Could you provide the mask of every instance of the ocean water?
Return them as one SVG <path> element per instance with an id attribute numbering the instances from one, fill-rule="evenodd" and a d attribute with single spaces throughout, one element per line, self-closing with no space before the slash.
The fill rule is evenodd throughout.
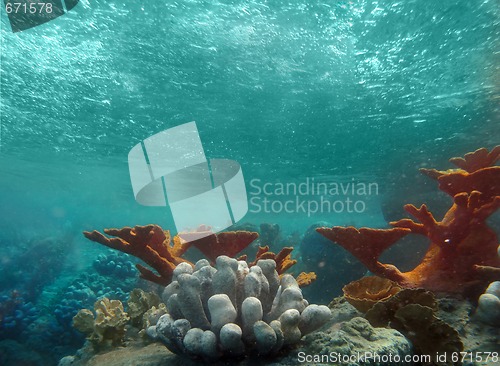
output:
<path id="1" fill-rule="evenodd" d="M 236 160 L 241 166 L 248 198 L 248 213 L 232 228 L 252 225 L 257 231 L 262 223 L 279 224 L 281 238 L 273 245 L 276 250 L 285 243 L 299 245 L 311 224 L 382 227 L 404 215 L 402 205 L 428 203 L 434 213 L 443 214 L 451 200 L 437 190 L 436 183 L 418 173 L 420 167 L 451 169 L 448 159 L 482 147 L 493 148 L 500 140 L 499 95 L 500 9 L 497 0 L 389 1 L 128 1 L 81 0 L 74 8 L 54 20 L 14 34 L 5 7 L 1 10 L 0 201 L 0 291 L 3 301 L 0 329 L 4 353 L 28 353 L 34 364 L 54 364 L 83 345 L 83 337 L 71 328 L 71 319 L 79 305 L 91 306 L 91 300 L 114 291 L 119 298 L 135 286 L 119 282 L 134 281 L 133 258 L 112 257 L 130 271 L 112 275 L 93 295 L 69 296 L 73 302 L 61 304 L 66 294 L 77 291 L 91 274 L 107 275 L 101 265 L 113 253 L 83 238 L 82 231 L 154 223 L 176 232 L 172 212 L 166 207 L 141 206 L 135 199 L 129 174 L 128 151 L 150 136 L 194 120 L 207 157 Z M 317 263 L 329 266 L 338 256 L 348 263 L 356 260 L 333 250 L 333 244 L 319 243 L 297 252 L 302 270 L 318 270 Z M 312 286 L 308 295 L 326 305 L 348 281 L 364 274 L 365 269 L 347 267 L 344 279 L 324 271 L 327 283 L 334 283 L 331 291 Z M 426 245 L 416 239 L 417 254 L 399 255 L 402 266 L 412 267 Z M 500 228 L 498 215 L 491 219 L 493 227 Z"/>

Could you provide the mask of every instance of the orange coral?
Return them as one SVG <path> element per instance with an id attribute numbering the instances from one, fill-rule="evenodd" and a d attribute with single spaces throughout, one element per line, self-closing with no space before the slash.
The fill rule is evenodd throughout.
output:
<path id="1" fill-rule="evenodd" d="M 485 148 L 480 148 L 474 152 L 468 153 L 463 158 L 459 157 L 451 158 L 450 162 L 462 169 L 470 173 L 474 172 L 481 169 L 488 167 L 493 166 L 500 157 L 500 145 L 492 149 L 491 153 Z"/>
<path id="2" fill-rule="evenodd" d="M 256 265 L 257 261 L 261 259 L 273 259 L 276 263 L 276 269 L 277 273 L 281 275 L 290 268 L 297 263 L 297 260 L 291 260 L 291 252 L 293 251 L 293 247 L 285 247 L 280 250 L 277 254 L 269 251 L 269 245 L 264 247 L 259 247 L 256 256 L 256 258 L 253 262 L 249 263 L 249 267 Z M 246 259 L 246 256 L 238 258 L 241 259 Z"/>
<path id="3" fill-rule="evenodd" d="M 441 221 L 437 221 L 424 204 L 419 208 L 407 204 L 404 209 L 418 220 L 404 219 L 390 223 L 396 228 L 379 230 L 364 228 L 360 229 L 337 227 L 316 229 L 329 239 L 338 243 L 354 255 L 374 274 L 393 280 L 406 287 L 421 287 L 435 291 L 464 293 L 472 287 L 483 286 L 495 276 L 500 280 L 500 273 L 494 269 L 500 267 L 500 261 L 496 253 L 498 245 L 497 234 L 486 224 L 486 219 L 500 207 L 500 166 L 492 166 L 500 157 L 500 145 L 489 152 L 485 149 L 480 149 L 461 158 L 454 158 L 449 161 L 463 169 L 444 171 L 421 169 L 423 173 L 439 181 L 439 188 L 453 197 L 453 204 Z M 384 250 L 391 246 L 401 237 L 409 233 L 424 235 L 430 239 L 430 245 L 421 263 L 411 271 L 402 273 L 393 265 L 379 263 L 378 259 Z"/>
<path id="4" fill-rule="evenodd" d="M 280 250 L 277 254 L 269 251 L 269 246 L 259 247 L 256 255 L 256 259 L 252 262 L 249 262 L 249 267 L 256 265 L 259 260 L 264 259 L 271 259 L 275 261 L 276 265 L 276 270 L 279 275 L 281 275 L 297 263 L 297 260 L 291 258 L 291 252 L 293 251 L 293 247 L 285 247 Z M 313 271 L 308 273 L 302 272 L 297 276 L 296 280 L 300 287 L 304 287 L 309 285 L 316 280 L 317 276 Z M 238 260 L 247 260 L 247 255 L 243 255 L 238 258 Z"/>
<path id="5" fill-rule="evenodd" d="M 386 300 L 390 298 L 401 290 L 401 288 L 397 283 L 387 279 L 376 276 L 368 276 L 352 282 L 343 287 L 343 292 L 346 299 L 349 303 L 359 311 L 366 312 L 372 308 L 377 302 Z"/>
<path id="6" fill-rule="evenodd" d="M 139 258 L 156 270 L 158 274 L 139 264 L 135 265 L 141 274 L 142 278 L 161 285 L 166 285 L 171 282 L 173 271 L 178 264 L 182 262 L 188 262 L 180 256 L 189 248 L 189 244 L 182 244 L 176 236 L 172 245 L 169 231 L 165 231 L 157 225 L 149 225 L 145 226 L 125 227 L 121 229 L 105 229 L 104 232 L 116 238 L 109 238 L 97 231 L 84 232 L 84 236 L 88 239 Z"/>
<path id="7" fill-rule="evenodd" d="M 361 228 L 359 230 L 353 227 L 340 227 L 336 226 L 331 228 L 322 227 L 315 230 L 330 240 L 339 244 L 361 261 L 370 271 L 381 276 L 393 279 L 400 272 L 392 265 L 379 263 L 378 259 L 383 252 L 401 238 L 411 232 L 409 229 L 402 228 L 382 229 Z"/>
<path id="8" fill-rule="evenodd" d="M 309 273 L 303 272 L 302 272 L 297 276 L 296 280 L 299 287 L 305 287 L 309 285 L 317 279 L 317 275 L 313 272 L 307 272 Z"/>

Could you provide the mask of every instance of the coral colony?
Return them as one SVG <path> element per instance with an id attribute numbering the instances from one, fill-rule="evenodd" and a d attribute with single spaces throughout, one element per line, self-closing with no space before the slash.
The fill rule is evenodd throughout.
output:
<path id="1" fill-rule="evenodd" d="M 130 295 L 128 315 L 119 300 L 100 299 L 95 306 L 95 315 L 89 310 L 82 310 L 74 319 L 75 326 L 88 336 L 89 341 L 97 345 L 107 342 L 118 345 L 123 339 L 127 322 L 142 324 L 144 334 L 162 343 L 172 352 L 205 361 L 246 356 L 273 356 L 298 343 L 303 336 L 318 329 L 332 317 L 331 310 L 326 306 L 310 304 L 303 298 L 301 288 L 316 280 L 315 272 L 302 273 L 295 278 L 285 272 L 298 262 L 291 258 L 293 247 L 286 247 L 277 253 L 270 252 L 269 247 L 259 247 L 255 260 L 251 262 L 245 256 L 235 257 L 258 237 L 258 233 L 246 231 L 207 233 L 210 229 L 202 226 L 196 232 L 180 233 L 173 237 L 157 225 L 104 229 L 105 235 L 96 231 L 83 233 L 88 239 L 139 258 L 151 268 L 137 264 L 141 277 L 164 287 L 162 298 L 136 290 Z M 500 167 L 494 165 L 500 157 L 500 145 L 489 151 L 483 148 L 459 158 L 449 160 L 459 168 L 445 171 L 421 169 L 423 173 L 437 181 L 440 189 L 453 197 L 453 203 L 441 221 L 437 221 L 425 204 L 418 208 L 412 205 L 405 205 L 405 210 L 418 220 L 404 219 L 391 223 L 392 229 L 380 229 L 345 227 L 322 227 L 315 229 L 330 240 L 339 244 L 361 261 L 374 274 L 344 286 L 344 298 L 364 315 L 373 327 L 393 327 L 411 340 L 416 353 L 460 352 L 463 348 L 459 333 L 436 316 L 437 304 L 434 293 L 478 294 L 488 288 L 479 301 L 478 317 L 496 325 L 500 316 L 499 296 L 500 264 L 498 237 L 485 221 L 500 207 Z M 408 272 L 402 272 L 393 265 L 379 262 L 380 255 L 398 240 L 409 234 L 420 234 L 430 239 L 430 245 L 420 264 Z M 193 263 L 182 257 L 193 246 L 207 258 Z"/>
<path id="2" fill-rule="evenodd" d="M 419 287 L 438 292 L 457 293 L 467 294 L 471 289 L 484 288 L 487 283 L 500 278 L 500 260 L 497 255 L 498 239 L 496 233 L 488 226 L 486 219 L 500 207 L 500 166 L 494 166 L 500 155 L 500 145 L 489 151 L 483 148 L 459 158 L 449 160 L 460 168 L 441 171 L 433 169 L 420 169 L 422 173 L 438 181 L 439 189 L 453 197 L 453 204 L 440 222 L 436 220 L 425 204 L 418 208 L 410 204 L 404 206 L 406 211 L 418 220 L 404 219 L 389 223 L 395 228 L 389 229 L 379 229 L 346 227 L 318 228 L 318 232 L 343 247 L 361 261 L 373 274 L 390 279 L 405 287 Z M 384 264 L 378 261 L 381 254 L 398 240 L 411 233 L 426 236 L 430 241 L 430 245 L 420 264 L 411 271 L 403 273 L 391 264 Z"/>
<path id="3" fill-rule="evenodd" d="M 301 286 L 309 285 L 316 278 L 314 273 L 302 273 L 296 278 L 285 272 L 297 262 L 291 259 L 292 247 L 286 247 L 276 254 L 269 251 L 269 247 L 260 247 L 253 262 L 248 263 L 245 255 L 236 259 L 232 258 L 257 238 L 257 233 L 244 231 L 228 232 L 200 236 L 203 226 L 196 232 L 179 234 L 171 240 L 169 232 L 155 225 L 119 229 L 106 229 L 105 233 L 116 237 L 109 238 L 96 231 L 83 233 L 88 238 L 107 246 L 136 256 L 153 268 L 157 273 L 139 264 L 136 265 L 144 279 L 165 286 L 163 300 L 168 311 L 147 327 L 147 334 L 154 339 L 160 340 L 174 353 L 186 354 L 205 360 L 212 360 L 221 357 L 237 357 L 247 354 L 265 355 L 278 353 L 281 349 L 299 342 L 302 336 L 315 330 L 325 323 L 331 316 L 330 308 L 307 303 L 302 296 Z M 90 310 L 84 310 L 75 317 L 75 325 L 89 336 L 89 340 L 95 344 L 103 344 L 105 329 L 115 329 L 119 339 L 123 338 L 123 328 L 129 319 L 120 304 L 104 299 L 95 305 L 96 318 Z M 192 246 L 198 248 L 207 258 L 193 264 L 181 256 Z M 112 344 L 118 344 L 116 338 L 109 339 Z"/>

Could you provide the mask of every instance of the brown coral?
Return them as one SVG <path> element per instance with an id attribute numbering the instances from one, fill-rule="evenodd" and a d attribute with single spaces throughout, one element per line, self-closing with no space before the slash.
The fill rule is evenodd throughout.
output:
<path id="1" fill-rule="evenodd" d="M 172 246 L 169 231 L 165 231 L 157 225 L 149 225 L 145 226 L 125 227 L 121 229 L 105 229 L 104 232 L 116 238 L 109 238 L 97 231 L 84 232 L 84 236 L 88 239 L 139 258 L 156 270 L 158 274 L 139 264 L 135 265 L 141 274 L 142 278 L 161 285 L 166 285 L 171 282 L 173 271 L 178 264 L 182 262 L 188 262 L 180 256 L 189 248 L 189 243 L 181 243 L 178 237 L 174 238 Z"/>
<path id="2" fill-rule="evenodd" d="M 255 266 L 259 260 L 264 259 L 271 259 L 275 261 L 276 265 L 276 270 L 279 275 L 283 274 L 294 265 L 297 263 L 297 260 L 291 258 L 291 254 L 293 250 L 293 247 L 285 247 L 281 249 L 278 253 L 271 252 L 269 246 L 259 247 L 254 261 L 248 263 L 249 267 Z M 300 287 L 304 287 L 309 285 L 316 280 L 317 276 L 313 271 L 308 273 L 302 272 L 297 276 L 296 280 Z M 238 260 L 247 260 L 247 255 L 243 255 L 238 258 Z"/>
<path id="3" fill-rule="evenodd" d="M 347 301 L 359 311 L 365 313 L 374 306 L 377 302 L 389 299 L 389 298 L 398 293 L 402 288 L 396 283 L 387 279 L 376 276 L 368 276 L 356 281 L 354 281 L 343 287 L 343 292 Z"/>
<path id="4" fill-rule="evenodd" d="M 250 244 L 258 238 L 258 233 L 254 232 L 245 231 L 223 232 L 219 233 L 205 232 L 201 233 L 199 232 L 182 232 L 178 234 L 182 241 L 190 244 L 199 250 L 213 263 L 215 263 L 216 258 L 221 255 L 233 257 L 246 248 Z"/>
<path id="5" fill-rule="evenodd" d="M 285 247 L 280 250 L 277 254 L 273 252 L 269 251 L 269 245 L 264 247 L 259 247 L 254 261 L 249 263 L 249 267 L 256 265 L 257 261 L 263 259 L 273 259 L 276 263 L 276 271 L 281 275 L 290 268 L 297 263 L 297 260 L 291 259 L 291 252 L 293 251 L 293 247 Z M 238 259 L 245 260 L 246 256 L 243 256 Z"/>
<path id="6" fill-rule="evenodd" d="M 342 227 L 336 226 L 331 228 L 322 227 L 315 230 L 320 234 L 337 243 L 351 253 L 357 258 L 373 273 L 396 281 L 395 276 L 397 276 L 399 271 L 392 265 L 379 263 L 378 259 L 383 252 L 401 238 L 410 233 L 409 229 L 402 228 L 382 229 L 361 228 L 357 229 L 353 227 Z"/>
<path id="7" fill-rule="evenodd" d="M 500 261 L 496 254 L 498 243 L 497 234 L 486 224 L 486 219 L 500 207 L 500 166 L 491 166 L 500 158 L 500 145 L 489 152 L 485 149 L 481 149 L 462 158 L 454 158 L 450 160 L 463 169 L 444 171 L 422 169 L 423 173 L 439 181 L 439 188 L 453 197 L 453 204 L 440 222 L 437 220 L 424 204 L 419 208 L 407 204 L 404 209 L 418 220 L 404 219 L 390 223 L 396 228 L 379 230 L 365 228 L 357 229 L 350 227 L 319 228 L 316 230 L 329 239 L 338 243 L 354 255 L 374 274 L 393 280 L 405 287 L 421 287 L 435 291 L 466 293 L 482 288 L 495 276 L 499 279 L 500 273 L 493 269 L 500 267 Z M 402 273 L 393 265 L 380 263 L 378 259 L 384 250 L 391 246 L 401 237 L 410 233 L 424 235 L 430 239 L 430 245 L 421 263 L 414 270 Z"/>

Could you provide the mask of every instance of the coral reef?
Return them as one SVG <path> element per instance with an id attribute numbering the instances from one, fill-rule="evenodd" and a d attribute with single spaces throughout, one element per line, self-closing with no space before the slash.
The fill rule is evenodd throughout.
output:
<path id="1" fill-rule="evenodd" d="M 33 323 L 39 316 L 39 311 L 32 302 L 26 301 L 25 297 L 18 291 L 11 291 L 9 295 L 6 294 L 0 295 L 0 339 L 7 338 L 8 334 L 10 338 L 15 335 L 19 335 L 25 331 L 29 325 Z"/>
<path id="2" fill-rule="evenodd" d="M 173 272 L 173 282 L 164 289 L 163 298 L 169 313 L 161 316 L 155 326 L 150 326 L 147 331 L 150 336 L 163 342 L 172 352 L 208 361 L 226 357 L 231 358 L 251 354 L 262 356 L 275 354 L 283 348 L 297 343 L 304 335 L 321 327 L 331 316 L 330 310 L 327 306 L 310 305 L 303 299 L 301 291 L 296 281 L 291 275 L 285 274 L 280 277 L 276 269 L 276 262 L 271 259 L 261 259 L 251 268 L 247 262 L 220 255 L 216 260 L 216 269 L 206 260 L 201 260 L 196 263 L 194 268 L 184 263 L 178 265 Z"/>
<path id="3" fill-rule="evenodd" d="M 386 300 L 400 291 L 401 287 L 395 282 L 376 276 L 368 276 L 356 281 L 354 281 L 343 287 L 344 295 L 347 301 L 359 311 L 366 312 L 372 308 L 377 302 Z"/>
<path id="4" fill-rule="evenodd" d="M 161 303 L 157 306 L 153 306 L 143 314 L 142 321 L 142 328 L 140 334 L 147 338 L 146 332 L 149 327 L 157 324 L 158 321 L 161 316 L 168 313 L 165 303 Z"/>
<path id="5" fill-rule="evenodd" d="M 239 363 L 233 360 L 216 364 L 250 365 L 254 364 L 279 366 L 323 364 L 362 366 L 389 365 L 413 365 L 417 363 L 405 362 L 405 357 L 414 355 L 411 342 L 397 330 L 384 328 L 373 328 L 342 296 L 331 302 L 332 318 L 319 330 L 303 337 L 298 347 L 290 349 L 288 353 L 280 353 L 278 358 L 263 358 L 256 360 L 244 359 Z M 60 366 L 91 366 L 104 365 L 111 366 L 134 365 L 148 366 L 181 365 L 195 366 L 200 364 L 200 360 L 192 360 L 185 357 L 178 357 L 159 342 L 145 344 L 140 334 L 128 329 L 125 346 L 97 352 L 90 347 L 84 347 L 73 356 L 68 356 L 61 360 Z M 467 301 L 450 298 L 438 299 L 437 316 L 455 327 L 460 334 L 468 357 L 473 357 L 480 352 L 490 352 L 498 350 L 498 329 L 475 321 L 469 315 L 473 310 L 473 305 Z M 464 365 L 497 366 L 498 362 L 491 359 L 486 363 L 484 356 L 481 362 L 464 362 Z M 366 351 L 370 355 L 379 355 L 378 361 L 375 357 L 358 360 L 357 355 L 365 355 Z M 2 354 L 0 349 L 0 362 Z M 344 357 L 344 362 L 339 358 Z"/>
<path id="6" fill-rule="evenodd" d="M 40 293 L 43 288 L 53 282 L 60 274 L 64 267 L 61 263 L 65 261 L 63 257 L 67 243 L 63 238 L 50 237 L 41 239 L 33 239 L 26 242 L 16 242 L 15 246 L 19 252 L 10 256 L 4 257 L 2 261 L 2 275 L 0 278 L 0 291 L 17 290 L 22 292 L 26 300 L 33 301 Z"/>
<path id="7" fill-rule="evenodd" d="M 102 254 L 99 255 L 92 265 L 97 273 L 103 276 L 111 276 L 122 279 L 136 276 L 136 272 L 134 269 L 134 263 L 130 260 L 130 256 L 123 253 L 117 252 L 119 253 L 112 253 L 108 255 Z"/>
<path id="8" fill-rule="evenodd" d="M 90 240 L 99 243 L 108 247 L 134 256 L 142 260 L 157 272 L 156 273 L 140 264 L 135 264 L 143 279 L 165 286 L 171 282 L 174 269 L 179 263 L 191 263 L 181 256 L 193 245 L 212 261 L 219 255 L 235 256 L 258 237 L 257 233 L 244 231 L 228 232 L 206 235 L 210 228 L 200 227 L 197 232 L 181 233 L 171 238 L 169 231 L 163 230 L 159 225 L 147 225 L 145 226 L 125 227 L 121 229 L 105 229 L 103 233 L 116 237 L 110 238 L 97 231 L 84 232 L 84 236 Z"/>
<path id="9" fill-rule="evenodd" d="M 116 236 L 115 238 L 109 238 L 97 231 L 89 232 L 84 232 L 85 237 L 108 247 L 136 256 L 156 270 L 157 274 L 138 263 L 136 266 L 144 279 L 165 286 L 171 283 L 175 267 L 181 263 L 193 267 L 192 263 L 181 257 L 192 245 L 196 248 L 213 264 L 218 256 L 225 255 L 233 258 L 259 237 L 258 232 L 236 231 L 213 234 L 208 227 L 201 226 L 196 232 L 181 232 L 171 240 L 169 231 L 165 231 L 157 225 L 148 225 L 146 226 L 136 226 L 132 228 L 127 227 L 120 229 L 104 229 L 105 234 Z M 258 247 L 255 262 L 249 263 L 249 268 L 255 265 L 259 259 L 273 259 L 276 264 L 276 271 L 281 275 L 298 262 L 290 258 L 293 247 L 284 247 L 276 254 L 268 250 L 270 246 Z M 311 284 L 316 278 L 314 272 L 300 273 L 297 279 L 301 287 Z M 237 259 L 246 260 L 247 256 L 243 255 Z M 99 269 L 104 265 L 99 258 Z M 115 263 L 112 267 L 118 267 Z"/>
<path id="10" fill-rule="evenodd" d="M 329 239 L 339 244 L 354 255 L 374 274 L 397 282 L 404 287 L 420 287 L 434 291 L 469 294 L 485 288 L 488 282 L 500 279 L 500 260 L 496 255 L 498 240 L 496 233 L 487 225 L 486 219 L 500 207 L 500 166 L 492 166 L 500 158 L 500 145 L 489 152 L 485 149 L 480 149 L 461 158 L 454 158 L 449 160 L 461 169 L 442 171 L 427 169 L 420 169 L 423 173 L 438 181 L 440 189 L 453 197 L 453 204 L 441 221 L 437 221 L 424 204 L 419 208 L 412 205 L 406 205 L 405 210 L 419 220 L 419 224 L 411 219 L 403 219 L 392 223 L 393 229 L 378 229 L 346 227 L 318 228 L 317 231 Z M 390 264 L 384 264 L 378 261 L 381 254 L 398 240 L 409 233 L 424 235 L 430 240 L 430 245 L 420 264 L 409 272 L 402 272 L 396 267 Z"/>
<path id="11" fill-rule="evenodd" d="M 17 342 L 19 348 L 25 348 L 36 354 L 42 364 L 55 364 L 58 359 L 66 354 L 73 353 L 80 347 L 85 337 L 71 326 L 72 319 L 81 308 L 90 308 L 98 298 L 104 296 L 125 301 L 129 292 L 134 288 L 137 281 L 136 275 L 130 276 L 129 271 L 124 272 L 124 267 L 131 263 L 125 254 L 100 255 L 93 265 L 96 273 L 75 275 L 75 267 L 64 269 L 61 276 L 57 278 L 51 277 L 54 272 L 41 268 L 47 265 L 62 268 L 61 259 L 60 239 L 50 239 L 52 240 L 34 241 L 34 247 L 26 252 L 35 257 L 21 256 L 24 262 L 21 266 L 18 260 L 11 260 L 5 269 L 10 271 L 14 262 L 25 275 L 23 281 L 20 277 L 10 284 L 11 289 L 0 292 L 0 340 L 6 339 Z M 103 266 L 108 259 L 115 262 L 114 266 Z M 15 348 L 5 347 L 5 352 L 10 352 Z M 105 276 L 98 274 L 102 270 L 108 271 Z M 17 355 L 1 355 L 10 359 Z M 56 249 L 50 247 L 52 241 Z M 115 285 L 119 279 L 120 287 Z M 16 365 L 24 364 L 20 361 Z M 45 257 L 41 261 L 40 256 Z"/>
<path id="12" fill-rule="evenodd" d="M 100 349 L 109 345 L 113 346 L 122 345 L 125 333 L 125 326 L 130 319 L 128 315 L 124 310 L 122 303 L 118 300 L 111 300 L 104 298 L 94 304 L 95 317 L 91 310 L 85 309 L 80 310 L 73 319 L 73 324 L 76 329 L 85 334 L 89 340 L 93 345 L 95 349 Z"/>

